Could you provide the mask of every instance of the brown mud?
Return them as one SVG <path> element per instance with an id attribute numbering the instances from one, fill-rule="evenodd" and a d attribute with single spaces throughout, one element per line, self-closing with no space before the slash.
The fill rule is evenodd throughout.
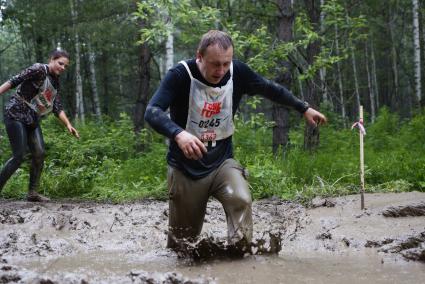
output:
<path id="1" fill-rule="evenodd" d="M 293 203 L 276 199 L 261 200 L 253 204 L 254 238 L 249 251 L 242 257 L 234 258 L 235 252 L 226 243 L 226 220 L 223 210 L 217 201 L 209 202 L 202 236 L 197 242 L 189 244 L 183 255 L 166 249 L 168 211 L 166 202 L 150 200 L 121 205 L 65 202 L 33 203 L 18 201 L 0 200 L 0 283 L 342 283 L 422 283 L 425 278 L 425 193 L 411 192 L 394 194 L 365 194 L 366 210 L 360 210 L 359 196 L 349 196 L 327 199 L 315 199 L 309 208 Z"/>

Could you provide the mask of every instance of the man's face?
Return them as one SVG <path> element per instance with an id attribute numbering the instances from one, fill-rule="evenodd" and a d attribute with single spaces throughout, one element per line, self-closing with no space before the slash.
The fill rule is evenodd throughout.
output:
<path id="1" fill-rule="evenodd" d="M 233 55 L 233 49 L 234 48 L 230 47 L 226 50 L 223 49 L 217 44 L 208 46 L 203 56 L 197 52 L 197 64 L 200 71 L 202 75 L 206 80 L 208 82 L 212 84 L 218 84 L 224 76 L 229 70 Z"/>

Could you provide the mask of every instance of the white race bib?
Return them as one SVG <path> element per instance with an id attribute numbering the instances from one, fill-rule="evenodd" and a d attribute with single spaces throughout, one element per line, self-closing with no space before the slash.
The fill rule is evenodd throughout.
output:
<path id="1" fill-rule="evenodd" d="M 186 126 L 186 130 L 200 139 L 200 140 L 205 143 L 212 141 L 214 146 L 216 140 L 221 140 L 233 135 L 234 131 L 232 112 L 233 84 L 233 65 L 230 66 L 230 78 L 224 87 L 211 87 L 206 85 L 193 77 L 187 64 L 184 60 L 179 63 L 183 64 L 189 74 L 191 81 L 189 100 L 189 108 Z"/>
<path id="2" fill-rule="evenodd" d="M 57 90 L 55 89 L 51 83 L 47 75 L 38 93 L 29 103 L 32 109 L 36 111 L 38 115 L 43 116 L 49 113 L 53 110 L 53 104 L 57 94 Z"/>

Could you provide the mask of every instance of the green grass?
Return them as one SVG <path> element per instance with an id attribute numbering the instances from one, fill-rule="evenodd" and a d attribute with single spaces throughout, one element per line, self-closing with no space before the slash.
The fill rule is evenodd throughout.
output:
<path id="1" fill-rule="evenodd" d="M 41 192 L 55 199 L 68 198 L 115 202 L 129 201 L 146 198 L 154 198 L 165 199 L 167 195 L 166 182 L 167 165 L 165 159 L 167 147 L 164 138 L 146 129 L 138 137 L 133 133 L 131 120 L 125 114 L 117 121 L 111 121 L 106 118 L 102 124 L 90 121 L 83 125 L 76 124 L 81 136 L 81 140 L 73 139 L 52 115 L 42 125 L 45 139 L 47 155 L 41 183 Z M 320 145 L 316 152 L 311 153 L 303 151 L 303 124 L 293 126 L 290 135 L 291 146 L 286 153 L 273 156 L 271 147 L 273 123 L 267 121 L 263 114 L 257 114 L 246 120 L 236 119 L 237 131 L 234 138 L 234 155 L 250 172 L 249 180 L 253 197 L 257 199 L 275 196 L 286 199 L 306 202 L 317 196 L 339 196 L 359 192 L 359 141 L 358 132 L 340 128 L 333 123 L 320 129 Z M 372 125 L 366 125 L 367 133 L 365 140 L 365 170 L 366 192 L 376 192 L 425 191 L 425 114 L 419 114 L 409 121 L 401 121 L 398 116 L 383 108 L 376 122 Z M 5 198 L 22 198 L 26 195 L 28 180 L 28 162 L 11 177 L 1 194 Z M 10 157 L 9 144 L 2 128 L 3 139 L 0 145 L 0 156 L 3 163 Z M 143 152 L 136 150 L 140 144 L 145 145 Z"/>

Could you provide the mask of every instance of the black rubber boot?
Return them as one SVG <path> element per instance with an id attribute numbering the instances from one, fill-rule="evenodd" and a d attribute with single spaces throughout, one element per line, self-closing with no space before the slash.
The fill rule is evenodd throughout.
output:
<path id="1" fill-rule="evenodd" d="M 27 201 L 32 202 L 47 202 L 51 200 L 49 198 L 44 196 L 40 194 L 35 191 L 29 191 L 29 192 L 27 196 Z"/>

